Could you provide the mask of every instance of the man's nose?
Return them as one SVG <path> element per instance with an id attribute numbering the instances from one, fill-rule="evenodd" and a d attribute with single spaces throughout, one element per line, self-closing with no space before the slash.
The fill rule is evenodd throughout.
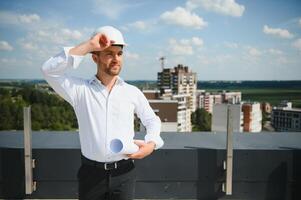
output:
<path id="1" fill-rule="evenodd" d="M 114 62 L 115 61 L 119 60 L 119 55 L 118 54 L 114 54 L 113 57 Z"/>

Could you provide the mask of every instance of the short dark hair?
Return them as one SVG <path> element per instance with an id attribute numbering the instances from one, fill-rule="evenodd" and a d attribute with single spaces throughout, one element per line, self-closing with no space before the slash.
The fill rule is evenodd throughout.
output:
<path id="1" fill-rule="evenodd" d="M 125 45 L 117 44 L 113 44 L 110 46 L 116 46 L 121 47 L 122 50 L 124 46 Z"/>
<path id="2" fill-rule="evenodd" d="M 121 47 L 122 50 L 124 46 L 125 45 L 117 44 L 113 44 L 110 46 L 116 46 Z M 99 51 L 94 51 L 89 53 L 94 54 L 96 54 L 97 56 Z"/>

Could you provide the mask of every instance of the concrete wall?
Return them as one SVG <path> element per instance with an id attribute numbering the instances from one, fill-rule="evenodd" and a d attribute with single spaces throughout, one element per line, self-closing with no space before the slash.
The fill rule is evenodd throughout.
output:
<path id="1" fill-rule="evenodd" d="M 136 199 L 202 199 L 206 200 L 211 199 L 237 199 L 256 200 L 271 199 L 276 200 L 301 199 L 300 191 L 301 185 L 301 150 L 297 148 L 286 147 L 284 146 L 280 149 L 235 149 L 233 156 L 233 195 L 226 197 L 222 190 L 222 184 L 225 179 L 225 172 L 222 167 L 226 154 L 225 149 L 215 148 L 217 149 L 190 146 L 188 142 L 184 148 L 178 148 L 167 145 L 167 148 L 156 151 L 150 156 L 142 160 L 135 160 L 138 178 L 136 185 Z M 33 156 L 36 160 L 36 167 L 34 170 L 34 180 L 37 181 L 37 190 L 32 195 L 24 196 L 24 152 L 20 147 L 22 135 L 21 133 L 18 140 L 14 136 L 15 143 L 0 142 L 0 198 L 10 199 L 35 198 L 77 198 L 77 180 L 76 176 L 80 163 L 80 149 L 67 145 L 59 147 L 49 146 L 49 144 L 40 145 L 33 148 Z M 50 137 L 54 141 L 62 141 L 63 135 L 54 134 Z M 171 139 L 180 140 L 182 136 L 174 133 Z M 1 141 L 8 141 L 13 138 L 4 138 L 0 136 Z M 191 133 L 186 138 L 193 137 Z M 40 140 L 43 141 L 43 135 Z M 168 144 L 167 138 L 165 139 Z"/>

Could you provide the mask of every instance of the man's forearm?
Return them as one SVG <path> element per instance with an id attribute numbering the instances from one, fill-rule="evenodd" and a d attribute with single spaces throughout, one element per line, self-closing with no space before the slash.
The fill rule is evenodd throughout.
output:
<path id="1" fill-rule="evenodd" d="M 77 55 L 84 56 L 88 53 L 95 51 L 101 51 L 108 47 L 114 43 L 114 41 L 110 40 L 106 35 L 99 33 L 98 33 L 90 39 L 78 45 L 70 50 L 69 53 L 72 55 Z"/>
<path id="2" fill-rule="evenodd" d="M 146 144 L 149 144 L 153 146 L 153 148 L 154 150 L 156 146 L 155 142 L 151 141 L 150 141 Z"/>
<path id="3" fill-rule="evenodd" d="M 76 46 L 71 49 L 70 48 L 69 54 L 72 55 L 77 55 L 84 56 L 91 51 L 91 47 L 90 46 L 89 41 L 85 41 L 87 42 L 84 42 Z"/>

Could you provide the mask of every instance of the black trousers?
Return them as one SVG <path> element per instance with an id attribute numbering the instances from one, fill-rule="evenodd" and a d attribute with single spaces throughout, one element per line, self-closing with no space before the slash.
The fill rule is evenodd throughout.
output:
<path id="1" fill-rule="evenodd" d="M 100 167 L 86 164 L 82 162 L 82 164 L 77 174 L 79 186 L 78 191 L 80 200 L 130 200 L 134 199 L 135 189 L 136 176 L 136 172 L 135 167 L 133 162 L 128 162 L 125 164 L 121 165 L 116 169 L 105 170 L 105 169 Z"/>

